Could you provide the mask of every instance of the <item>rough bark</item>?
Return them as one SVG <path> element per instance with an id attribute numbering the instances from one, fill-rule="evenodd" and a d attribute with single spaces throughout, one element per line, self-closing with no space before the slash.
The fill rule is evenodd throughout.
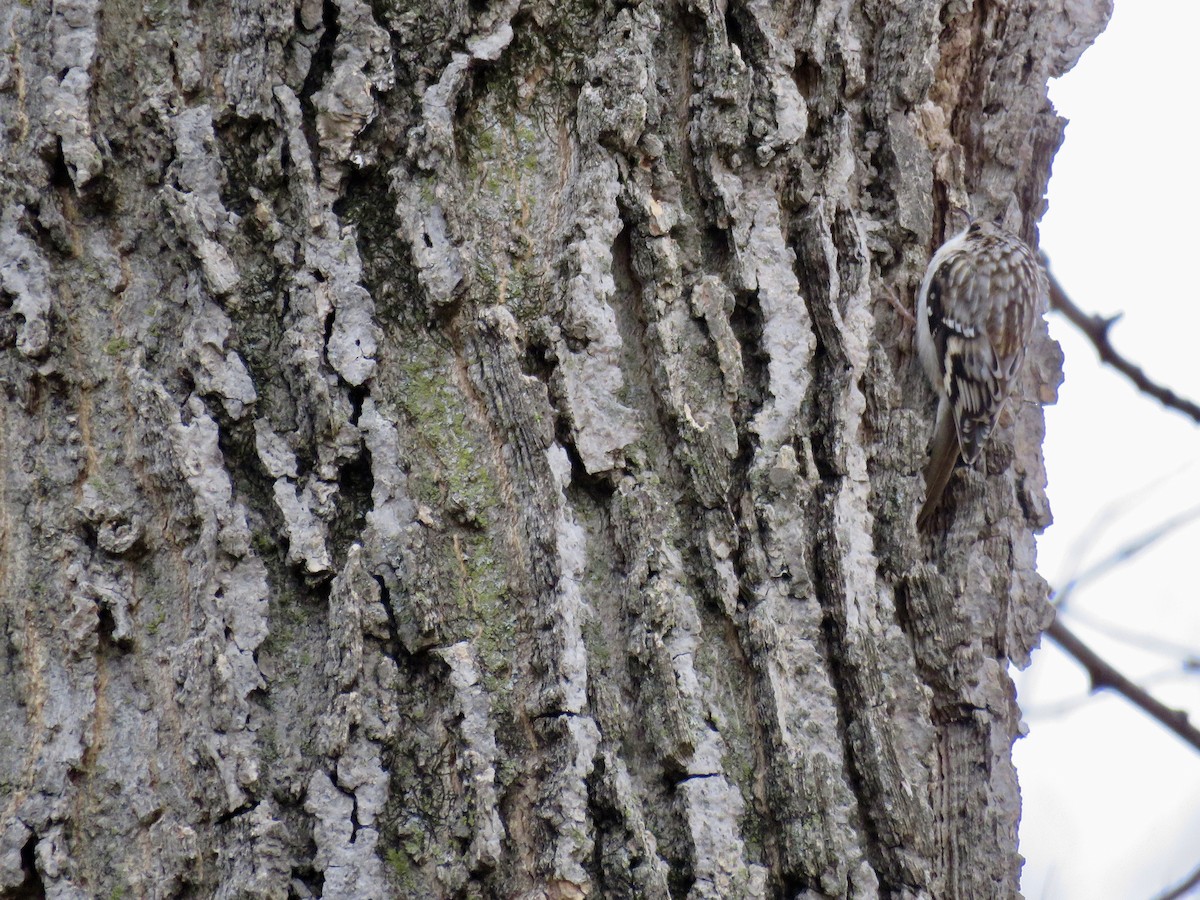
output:
<path id="1" fill-rule="evenodd" d="M 1046 524 L 1041 411 L 1059 380 L 1058 349 L 1041 333 L 1021 394 L 978 470 L 956 475 L 939 531 L 928 539 L 913 528 L 934 404 L 887 289 L 909 296 L 954 204 L 1004 218 L 1032 240 L 1061 123 L 1046 100 L 1046 80 L 1068 69 L 1107 20 L 1107 2 L 705 2 L 248 0 L 225 3 L 21 0 L 0 8 L 0 897 L 1003 897 L 1017 894 L 1019 794 L 1009 752 L 1020 726 L 1006 664 L 1023 663 L 1049 615 L 1031 533 Z"/>

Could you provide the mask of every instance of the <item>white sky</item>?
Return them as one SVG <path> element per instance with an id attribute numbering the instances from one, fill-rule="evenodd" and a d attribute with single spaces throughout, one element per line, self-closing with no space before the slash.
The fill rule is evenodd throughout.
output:
<path id="1" fill-rule="evenodd" d="M 1051 99 L 1071 124 L 1056 160 L 1040 241 L 1060 282 L 1078 305 L 1091 312 L 1126 315 L 1111 331 L 1114 345 L 1155 379 L 1200 403 L 1200 277 L 1191 272 L 1200 265 L 1200 181 L 1200 107 L 1197 68 L 1200 4 L 1194 0 L 1118 0 L 1110 26 L 1072 72 L 1051 86 Z M 1083 670 L 1045 639 L 1031 669 L 1018 677 L 1020 699 L 1031 734 L 1014 748 L 1025 800 L 1020 849 L 1027 860 L 1022 887 L 1028 900 L 1150 900 L 1200 866 L 1200 753 L 1108 691 L 1089 700 Z M 1065 348 L 1067 378 L 1056 407 L 1047 409 L 1049 494 L 1056 523 L 1038 543 L 1041 572 L 1055 587 L 1149 528 L 1200 504 L 1200 427 L 1137 392 L 1120 375 L 1098 365 L 1095 352 L 1070 324 L 1051 314 L 1051 332 Z M 1200 658 L 1199 518 L 1133 560 L 1074 593 L 1066 621 L 1078 635 L 1120 669 L 1200 725 L 1200 672 L 1182 676 L 1179 661 L 1187 653 Z M 1182 648 L 1173 654 L 1151 653 L 1096 629 L 1097 621 L 1129 635 L 1151 635 Z"/>

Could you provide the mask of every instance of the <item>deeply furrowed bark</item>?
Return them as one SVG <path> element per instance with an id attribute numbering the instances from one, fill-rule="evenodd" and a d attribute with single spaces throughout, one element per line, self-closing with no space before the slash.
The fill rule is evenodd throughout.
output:
<path id="1" fill-rule="evenodd" d="M 1062 123 L 1046 100 L 1046 80 L 1067 70 L 1107 21 L 1108 0 L 912 3 L 447 2 L 238 0 L 234 4 L 37 0 L 0 9 L 0 897 L 1004 897 L 1017 895 L 1019 794 L 1010 751 L 1020 723 L 1006 664 L 1023 664 L 1049 615 L 1031 533 L 1046 524 L 1040 403 L 1053 401 L 1061 359 L 1043 330 L 981 470 L 957 473 L 933 538 L 913 528 L 934 404 L 888 291 L 909 297 L 955 206 L 1004 219 L 1032 241 Z"/>

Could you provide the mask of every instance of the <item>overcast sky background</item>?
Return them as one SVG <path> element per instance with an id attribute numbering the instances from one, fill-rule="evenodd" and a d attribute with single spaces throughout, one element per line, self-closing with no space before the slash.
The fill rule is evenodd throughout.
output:
<path id="1" fill-rule="evenodd" d="M 1200 32 L 1200 4 L 1192 0 L 1117 0 L 1111 24 L 1074 70 L 1051 86 L 1051 99 L 1070 124 L 1055 164 L 1040 240 L 1057 278 L 1078 306 L 1103 315 L 1125 313 L 1111 333 L 1114 346 L 1156 380 L 1200 402 L 1200 218 L 1197 36 Z M 1200 657 L 1200 427 L 1139 393 L 1117 373 L 1099 366 L 1094 350 L 1068 322 L 1051 313 L 1051 334 L 1064 346 L 1066 377 L 1057 405 L 1047 409 L 1046 453 L 1050 502 L 1056 522 L 1039 541 L 1039 568 L 1055 588 L 1149 529 L 1193 509 L 1198 517 L 1126 564 L 1074 591 L 1064 620 L 1086 643 L 1165 702 L 1200 722 L 1200 673 L 1184 674 L 1181 660 Z M 1026 858 L 1022 887 L 1028 900 L 1150 900 L 1200 866 L 1200 753 L 1108 691 L 1089 699 L 1083 670 L 1046 639 L 1031 668 L 1016 677 L 1029 735 L 1014 748 L 1024 800 L 1020 850 Z M 1142 647 L 1127 638 L 1150 638 Z"/>

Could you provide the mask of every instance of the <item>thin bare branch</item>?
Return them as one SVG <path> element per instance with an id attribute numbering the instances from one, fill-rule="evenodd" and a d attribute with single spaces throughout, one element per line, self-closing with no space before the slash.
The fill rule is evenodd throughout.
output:
<path id="1" fill-rule="evenodd" d="M 1200 657 L 1195 646 L 1162 638 L 1156 635 L 1129 628 L 1124 625 L 1115 623 L 1104 618 L 1072 607 L 1068 612 L 1072 620 L 1125 645 L 1158 655 L 1174 659 L 1178 662 L 1183 674 L 1190 674 L 1200 668 Z"/>
<path id="2" fill-rule="evenodd" d="M 1169 708 L 1122 674 L 1087 646 L 1064 625 L 1057 614 L 1046 634 L 1086 669 L 1091 683 L 1091 691 L 1098 691 L 1105 688 L 1114 690 L 1172 731 L 1195 749 L 1200 752 L 1200 731 L 1193 726 L 1184 712 Z"/>
<path id="3" fill-rule="evenodd" d="M 1188 895 L 1194 889 L 1200 885 L 1200 867 L 1197 867 L 1186 879 L 1174 887 L 1157 896 L 1154 900 L 1177 900 Z"/>
<path id="4" fill-rule="evenodd" d="M 1064 607 L 1073 591 L 1082 585 L 1133 559 L 1162 539 L 1200 517 L 1200 504 L 1169 518 L 1117 548 L 1115 551 L 1079 574 L 1074 576 L 1055 594 L 1054 603 L 1060 608 Z"/>
<path id="5" fill-rule="evenodd" d="M 1049 268 L 1044 254 L 1042 258 L 1049 278 L 1051 308 L 1060 312 L 1083 332 L 1095 347 L 1102 362 L 1120 371 L 1140 390 L 1168 407 L 1181 412 L 1200 424 L 1200 405 L 1180 396 L 1170 389 L 1151 380 L 1141 368 L 1121 356 L 1113 347 L 1109 338 L 1109 330 L 1121 316 L 1103 317 L 1086 313 L 1072 302 Z"/>
<path id="6" fill-rule="evenodd" d="M 1055 701 L 1042 703 L 1028 703 L 1022 706 L 1022 715 L 1029 720 L 1058 718 L 1076 711 L 1100 699 L 1102 695 L 1086 693 Z M 1194 675 L 1172 667 L 1139 679 L 1140 685 L 1146 690 L 1162 685 L 1177 684 L 1183 682 L 1193 683 Z M 1122 702 L 1118 697 L 1115 702 Z"/>
<path id="7" fill-rule="evenodd" d="M 1065 570 L 1071 573 L 1078 573 L 1088 552 L 1099 542 L 1099 538 L 1129 511 L 1144 501 L 1155 491 L 1190 472 L 1199 464 L 1196 460 L 1192 460 L 1169 472 L 1163 473 L 1129 491 L 1110 500 L 1096 512 L 1086 527 L 1072 542 L 1067 552 Z M 1077 576 L 1073 574 L 1064 579 L 1057 579 L 1058 583 L 1067 583 Z"/>

